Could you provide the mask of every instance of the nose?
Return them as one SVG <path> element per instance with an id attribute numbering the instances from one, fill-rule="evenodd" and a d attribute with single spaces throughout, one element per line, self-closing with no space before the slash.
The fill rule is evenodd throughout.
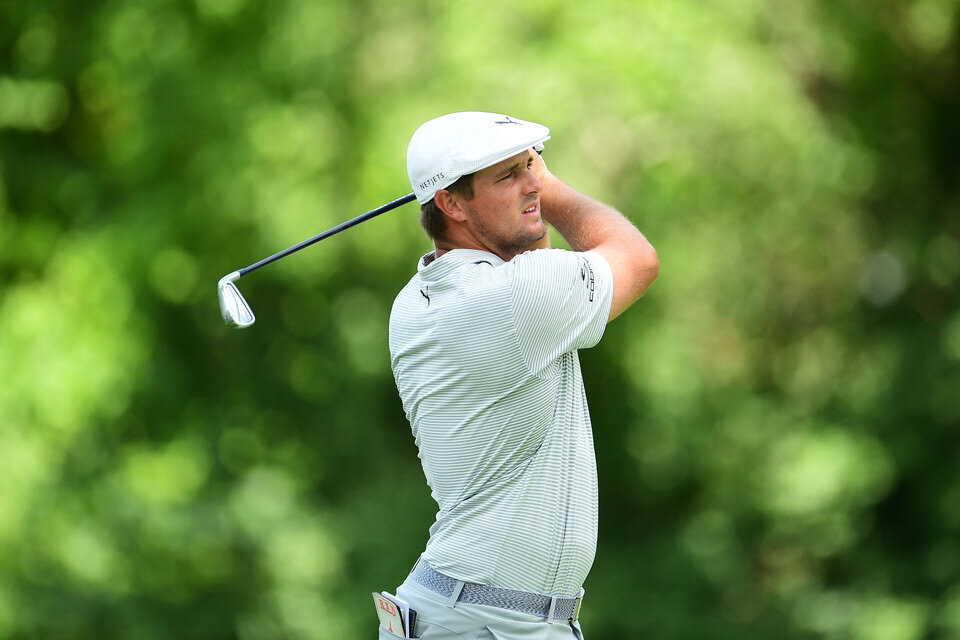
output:
<path id="1" fill-rule="evenodd" d="M 524 193 L 532 193 L 541 191 L 543 185 L 542 181 L 534 171 L 531 170 L 526 172 L 527 179 L 525 186 Z"/>

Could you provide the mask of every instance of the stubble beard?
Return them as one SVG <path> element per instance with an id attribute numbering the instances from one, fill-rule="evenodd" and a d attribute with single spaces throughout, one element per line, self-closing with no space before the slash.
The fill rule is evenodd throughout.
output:
<path id="1" fill-rule="evenodd" d="M 546 225 L 541 218 L 542 229 L 531 229 L 524 227 L 518 233 L 510 235 L 488 228 L 481 223 L 477 223 L 477 230 L 489 245 L 496 249 L 496 253 L 508 260 L 523 252 L 531 245 L 544 237 L 548 231 Z"/>

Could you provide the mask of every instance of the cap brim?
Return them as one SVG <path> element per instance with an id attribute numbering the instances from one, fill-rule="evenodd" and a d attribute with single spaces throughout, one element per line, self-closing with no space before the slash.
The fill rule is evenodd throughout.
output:
<path id="1" fill-rule="evenodd" d="M 522 152 L 527 149 L 534 148 L 539 153 L 544 147 L 544 143 L 552 137 L 548 134 L 528 143 L 524 143 L 515 147 L 475 162 L 453 166 L 455 173 L 446 180 L 438 184 L 436 188 L 423 199 L 418 197 L 419 204 L 425 204 L 434 198 L 436 192 L 447 188 L 465 175 L 476 173 Z"/>

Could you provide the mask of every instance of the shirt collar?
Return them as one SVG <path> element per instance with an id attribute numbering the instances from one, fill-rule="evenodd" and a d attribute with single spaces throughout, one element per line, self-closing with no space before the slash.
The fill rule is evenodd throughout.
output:
<path id="1" fill-rule="evenodd" d="M 464 264 L 484 261 L 495 267 L 505 263 L 500 257 L 490 252 L 474 249 L 464 249 L 460 248 L 448 251 L 439 257 L 424 265 L 424 260 L 432 254 L 426 254 L 419 260 L 417 269 L 420 276 L 429 280 L 440 279 Z"/>

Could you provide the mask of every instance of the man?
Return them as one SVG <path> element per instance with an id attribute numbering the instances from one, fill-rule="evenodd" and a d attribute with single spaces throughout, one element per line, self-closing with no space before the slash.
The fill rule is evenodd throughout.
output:
<path id="1" fill-rule="evenodd" d="M 582 638 L 577 618 L 584 580 L 593 562 L 597 535 L 597 475 L 590 419 L 576 350 L 597 344 L 606 325 L 646 291 L 658 274 L 658 255 L 641 233 L 617 211 L 572 189 L 549 172 L 537 152 L 550 137 L 547 127 L 498 114 L 470 112 L 450 114 L 427 122 L 414 133 L 407 151 L 408 174 L 421 207 L 421 221 L 436 248 L 418 263 L 418 272 L 397 296 L 389 321 L 392 369 L 438 511 L 426 549 L 397 594 L 418 612 L 414 636 L 430 639 Z M 574 251 L 549 249 L 548 222 L 567 240 Z M 382 625 L 380 639 L 393 637 Z"/>

